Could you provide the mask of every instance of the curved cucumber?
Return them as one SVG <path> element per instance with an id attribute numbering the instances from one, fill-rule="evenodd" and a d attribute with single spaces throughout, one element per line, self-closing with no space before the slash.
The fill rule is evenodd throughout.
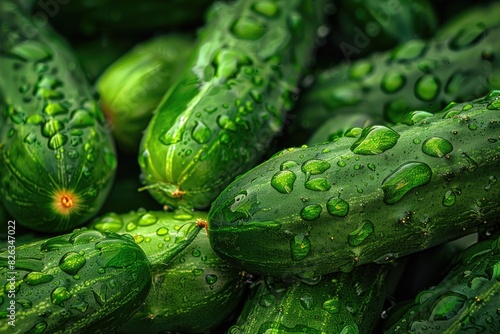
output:
<path id="1" fill-rule="evenodd" d="M 201 33 L 196 48 L 184 71 L 166 94 L 151 120 L 142 140 L 139 157 L 143 180 L 153 196 L 162 204 L 174 207 L 182 205 L 200 209 L 207 208 L 224 187 L 235 177 L 255 165 L 263 155 L 272 138 L 281 130 L 284 119 L 284 112 L 292 107 L 291 93 L 297 89 L 299 78 L 308 65 L 313 47 L 317 29 L 320 24 L 325 0 L 316 1 L 300 0 L 275 1 L 239 0 L 230 5 L 219 2 L 215 3 L 208 16 L 208 22 Z"/>
<path id="2" fill-rule="evenodd" d="M 413 112 L 408 114 L 404 123 L 391 128 L 380 125 L 366 127 L 358 138 L 344 137 L 335 142 L 285 150 L 241 176 L 228 186 L 213 203 L 209 215 L 209 235 L 213 248 L 219 255 L 249 272 L 277 276 L 298 274 L 312 276 L 338 271 L 350 271 L 354 266 L 372 262 L 383 262 L 446 242 L 477 231 L 485 232 L 497 228 L 500 215 L 498 204 L 500 189 L 496 181 L 500 178 L 500 91 L 493 91 L 487 97 L 461 104 L 452 103 L 440 113 Z"/>
<path id="3" fill-rule="evenodd" d="M 232 334 L 277 333 L 304 333 L 313 334 L 336 333 L 370 333 L 379 319 L 387 292 L 385 285 L 385 280 L 389 270 L 389 266 L 379 265 L 360 266 L 350 273 L 339 273 L 323 276 L 319 282 L 311 285 L 297 281 L 290 284 L 285 284 L 267 279 L 260 281 L 246 302 L 243 310 L 235 324 L 228 332 Z"/>
<path id="4" fill-rule="evenodd" d="M 3 32 L 0 36 L 0 111 L 1 115 L 0 134 L 0 177 L 2 183 L 0 189 L 1 201 L 9 213 L 22 225 L 33 230 L 47 232 L 57 232 L 68 231 L 83 223 L 99 211 L 111 188 L 117 163 L 113 143 L 101 111 L 96 105 L 90 86 L 66 45 L 45 26 L 38 28 L 22 14 L 12 1 L 2 1 L 0 5 L 0 21 Z"/>
<path id="5" fill-rule="evenodd" d="M 187 35 L 173 34 L 168 34 L 159 36 L 137 45 L 110 65 L 97 81 L 97 89 L 100 94 L 102 108 L 106 116 L 118 145 L 126 151 L 136 155 L 142 135 L 155 110 L 168 88 L 179 74 L 188 58 L 193 46 L 192 38 Z"/>
<path id="6" fill-rule="evenodd" d="M 427 290 L 421 291 L 407 308 L 406 312 L 388 329 L 383 333 L 417 333 L 440 334 L 465 333 L 469 332 L 476 333 L 488 333 L 495 334 L 500 332 L 500 322 L 498 318 L 500 306 L 500 254 L 499 239 L 495 238 L 474 244 L 461 253 L 457 263 L 444 279 L 437 285 Z"/>
<path id="7" fill-rule="evenodd" d="M 154 333 L 165 331 L 180 331 L 188 333 L 199 333 L 211 330 L 227 318 L 239 302 L 243 293 L 243 276 L 239 269 L 220 259 L 212 250 L 205 231 L 198 233 L 197 221 L 207 221 L 208 213 L 202 212 L 183 213 L 179 212 L 159 212 L 142 210 L 118 215 L 111 213 L 95 219 L 89 227 L 101 231 L 109 230 L 119 233 L 130 233 L 138 245 L 144 250 L 152 265 L 153 283 L 152 291 L 138 313 L 120 329 L 120 333 L 136 333 L 143 331 Z"/>
<path id="8" fill-rule="evenodd" d="M 366 113 L 377 119 L 392 123 L 400 122 L 403 115 L 412 110 L 421 109 L 436 113 L 451 101 L 466 101 L 481 97 L 490 90 L 500 88 L 500 60 L 494 54 L 494 50 L 498 47 L 500 39 L 500 25 L 488 21 L 489 25 L 467 25 L 455 30 L 452 35 L 450 29 L 441 37 L 427 41 L 414 39 L 404 43 L 389 51 L 375 54 L 348 64 L 343 63 L 318 73 L 315 83 L 302 96 L 295 111 L 296 116 L 289 128 L 289 136 L 294 145 L 301 145 L 307 141 L 298 142 L 294 137 L 303 132 L 309 135 L 335 114 Z M 462 21 L 467 22 L 468 16 L 463 16 Z M 306 136 L 302 134 L 299 138 Z"/>
<path id="9" fill-rule="evenodd" d="M 0 254 L 0 266 L 1 284 L 3 288 L 0 292 L 0 332 L 8 333 L 112 333 L 137 311 L 148 295 L 151 285 L 150 267 L 144 252 L 135 244 L 130 236 L 121 236 L 117 234 L 81 229 L 71 233 L 17 247 L 13 246 Z"/>

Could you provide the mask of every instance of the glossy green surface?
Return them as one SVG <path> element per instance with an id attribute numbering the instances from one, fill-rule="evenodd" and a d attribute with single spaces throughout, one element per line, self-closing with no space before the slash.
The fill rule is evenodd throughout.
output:
<path id="1" fill-rule="evenodd" d="M 389 267 L 382 265 L 368 265 L 357 268 L 350 273 L 338 273 L 324 276 L 319 280 L 307 283 L 298 281 L 286 284 L 268 278 L 260 281 L 253 289 L 235 325 L 229 329 L 228 334 L 301 333 L 315 334 L 332 333 L 357 334 L 370 332 L 378 321 L 387 292 L 385 282 Z"/>
<path id="2" fill-rule="evenodd" d="M 20 12 L 12 1 L 3 1 L 0 5 L 0 70 L 2 74 L 0 80 L 0 194 L 3 205 L 19 224 L 36 231 L 53 232 L 70 231 L 97 213 L 108 195 L 114 177 L 117 161 L 113 143 L 101 111 L 96 105 L 91 88 L 66 44 L 46 26 L 39 28 Z"/>
<path id="3" fill-rule="evenodd" d="M 493 91 L 486 97 L 466 103 L 450 104 L 444 111 L 422 118 L 421 112 L 411 113 L 404 119 L 407 124 L 396 125 L 390 128 L 378 125 L 365 128 L 358 137 L 344 137 L 334 142 L 307 147 L 286 149 L 238 178 L 227 187 L 213 203 L 209 215 L 209 236 L 213 247 L 219 255 L 249 272 L 275 276 L 300 275 L 310 277 L 337 271 L 346 272 L 361 264 L 372 262 L 385 262 L 478 231 L 482 233 L 496 229 L 500 213 L 498 206 L 500 190 L 496 181 L 500 176 L 499 164 L 500 158 L 500 91 Z"/>
<path id="4" fill-rule="evenodd" d="M 137 45 L 112 63 L 100 77 L 97 83 L 97 89 L 100 95 L 101 105 L 119 147 L 136 156 L 142 135 L 150 120 L 154 111 L 165 93 L 181 71 L 189 56 L 193 47 L 192 37 L 188 35 L 174 34 L 166 34 L 151 39 Z"/>
<path id="5" fill-rule="evenodd" d="M 435 286 L 420 292 L 413 301 L 406 305 L 407 309 L 390 328 L 386 328 L 385 333 L 448 333 L 488 333 L 495 334 L 500 331 L 500 320 L 499 316 L 500 304 L 500 250 L 498 238 L 493 238 L 473 245 L 462 252 L 454 266 L 445 278 Z"/>
<path id="6" fill-rule="evenodd" d="M 80 229 L 70 233 L 9 249 L 0 254 L 0 283 L 3 288 L 0 292 L 0 332 L 6 333 L 110 333 L 120 326 L 138 310 L 147 296 L 151 286 L 151 276 L 149 264 L 143 251 L 134 242 L 130 236 L 123 236 L 113 233 L 105 233 L 84 229 Z M 15 268 L 11 267 L 13 258 L 11 253 L 14 248 Z M 14 311 L 14 318 L 9 317 Z"/>
<path id="7" fill-rule="evenodd" d="M 325 1 L 277 1 L 241 0 L 229 5 L 219 2 L 211 7 L 206 26 L 200 33 L 196 48 L 185 70 L 167 93 L 155 113 L 142 140 L 139 157 L 143 181 L 151 193 L 160 203 L 175 207 L 184 205 L 193 208 L 207 208 L 224 187 L 235 177 L 255 165 L 263 155 L 271 140 L 282 129 L 285 112 L 293 106 L 292 93 L 297 89 L 298 81 L 310 60 Z"/>

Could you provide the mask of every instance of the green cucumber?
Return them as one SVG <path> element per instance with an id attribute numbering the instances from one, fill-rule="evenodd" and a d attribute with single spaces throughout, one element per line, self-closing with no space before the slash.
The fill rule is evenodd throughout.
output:
<path id="1" fill-rule="evenodd" d="M 230 5 L 218 2 L 211 7 L 205 27 L 201 32 L 195 49 L 184 71 L 166 94 L 156 111 L 142 139 L 139 157 L 143 181 L 153 196 L 162 204 L 173 207 L 186 206 L 199 209 L 206 208 L 233 178 L 257 164 L 273 138 L 282 129 L 285 113 L 293 104 L 292 94 L 297 88 L 299 79 L 309 63 L 317 31 L 320 25 L 325 1 L 293 0 L 289 1 L 239 0 Z"/>
<path id="2" fill-rule="evenodd" d="M 496 23 L 485 21 L 491 25 L 472 25 L 458 26 L 454 23 L 453 35 L 449 28 L 443 37 L 427 40 L 413 39 L 387 52 L 377 53 L 350 63 L 345 62 L 329 68 L 318 73 L 315 82 L 301 97 L 295 110 L 293 121 L 288 128 L 288 136 L 295 146 L 303 144 L 307 141 L 298 142 L 293 138 L 298 134 L 304 137 L 304 133 L 310 135 L 329 118 L 337 114 L 366 113 L 383 122 L 398 123 L 406 112 L 418 109 L 434 112 L 441 110 L 451 101 L 466 101 L 481 97 L 490 90 L 500 88 L 500 61 L 494 51 L 498 47 L 500 39 L 500 26 L 493 13 Z M 468 22 L 469 16 L 463 16 L 461 21 Z"/>
<path id="3" fill-rule="evenodd" d="M 137 155 L 138 148 L 142 135 L 150 120 L 152 115 L 168 88 L 179 74 L 188 58 L 193 45 L 192 38 L 187 35 L 173 34 L 166 34 L 148 40 L 137 45 L 119 58 L 108 67 L 98 80 L 97 87 L 101 100 L 101 105 L 117 143 L 124 151 Z"/>
<path id="4" fill-rule="evenodd" d="M 232 334 L 275 333 L 301 333 L 316 334 L 339 333 L 370 333 L 378 321 L 387 295 L 386 278 L 389 271 L 389 266 L 372 264 L 358 267 L 350 273 L 338 273 L 323 276 L 320 281 L 312 285 L 298 281 L 287 284 L 267 279 L 261 281 L 253 288 L 236 323 L 228 332 Z"/>
<path id="5" fill-rule="evenodd" d="M 461 253 L 456 264 L 443 280 L 435 286 L 427 290 L 421 291 L 409 305 L 405 305 L 406 310 L 403 315 L 393 314 L 399 318 L 394 324 L 383 333 L 429 333 L 441 334 L 464 333 L 488 333 L 495 334 L 500 332 L 500 321 L 498 315 L 500 308 L 500 245 L 498 237 L 474 244 Z"/>
<path id="6" fill-rule="evenodd" d="M 26 18 L 13 1 L 1 1 L 0 8 L 1 33 L 0 38 L 0 119 L 0 195 L 3 205 L 19 224 L 36 231 L 53 232 L 69 231 L 83 223 L 98 212 L 107 197 L 113 181 L 117 163 L 113 141 L 105 123 L 104 115 L 97 106 L 90 86 L 67 45 L 45 25 L 39 28 Z"/>
<path id="7" fill-rule="evenodd" d="M 130 233 L 137 243 L 144 251 L 150 260 L 153 279 L 152 292 L 148 297 L 138 313 L 120 329 L 120 333 L 136 333 L 142 331 L 153 333 L 164 331 L 180 331 L 190 333 L 201 333 L 215 328 L 231 314 L 243 296 L 243 276 L 239 269 L 220 259 L 212 250 L 205 231 L 197 233 L 196 226 L 198 221 L 206 221 L 208 212 L 160 212 L 140 210 L 132 213 L 118 215 L 110 213 L 95 219 L 89 227 L 101 231 L 109 230 L 119 233 Z"/>
<path id="8" fill-rule="evenodd" d="M 0 272 L 2 289 L 0 293 L 0 333 L 109 333 L 114 331 L 137 311 L 149 293 L 152 278 L 148 261 L 143 251 L 138 247 L 130 236 L 122 236 L 110 232 L 103 233 L 86 229 L 80 229 L 71 233 L 17 247 L 14 240 L 7 251 L 0 253 Z"/>
<path id="9" fill-rule="evenodd" d="M 498 228 L 500 188 L 496 181 L 500 178 L 500 91 L 492 91 L 488 96 L 466 103 L 452 103 L 441 112 L 434 114 L 418 111 L 409 113 L 402 124 L 390 128 L 382 125 L 369 126 L 363 130 L 358 138 L 344 137 L 334 142 L 307 147 L 286 149 L 239 177 L 226 188 L 212 204 L 209 214 L 209 236 L 214 250 L 222 257 L 251 273 L 279 276 L 300 275 L 310 277 L 337 271 L 350 271 L 357 265 L 373 262 L 383 262 L 425 249 L 479 231 L 485 233 Z"/>

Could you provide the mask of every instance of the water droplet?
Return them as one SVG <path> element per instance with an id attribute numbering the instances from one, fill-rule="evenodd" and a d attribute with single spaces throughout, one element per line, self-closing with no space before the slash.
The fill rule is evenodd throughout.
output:
<path id="1" fill-rule="evenodd" d="M 322 306 L 327 312 L 331 314 L 335 314 L 339 313 L 340 309 L 340 304 L 341 304 L 338 296 L 336 296 L 324 302 Z"/>
<path id="2" fill-rule="evenodd" d="M 26 122 L 27 122 L 27 124 L 39 125 L 43 123 L 45 120 L 43 116 L 39 114 L 36 114 L 29 116 Z"/>
<path id="3" fill-rule="evenodd" d="M 273 294 L 267 293 L 266 293 L 259 298 L 259 305 L 263 307 L 268 307 L 272 305 L 276 298 Z"/>
<path id="4" fill-rule="evenodd" d="M 197 121 L 192 131 L 192 138 L 199 144 L 204 144 L 208 142 L 211 138 L 212 137 L 212 133 L 209 127 L 204 123 L 200 121 Z"/>
<path id="5" fill-rule="evenodd" d="M 34 61 L 42 61 L 47 59 L 51 57 L 50 49 L 43 44 L 33 39 L 28 39 L 21 42 L 11 48 L 11 53 L 25 60 Z"/>
<path id="6" fill-rule="evenodd" d="M 351 246 L 355 247 L 359 245 L 369 236 L 373 234 L 374 234 L 374 226 L 372 222 L 368 220 L 366 220 L 362 222 L 362 223 L 359 227 L 348 235 L 348 244 Z"/>
<path id="7" fill-rule="evenodd" d="M 417 80 L 415 87 L 415 94 L 420 100 L 425 101 L 431 101 L 436 98 L 439 93 L 441 85 L 439 79 L 435 76 L 431 74 L 426 74 Z"/>
<path id="8" fill-rule="evenodd" d="M 468 163 L 467 171 L 472 173 L 473 172 L 477 169 L 478 165 L 476 161 L 470 157 L 465 153 L 462 153 L 462 157 L 466 159 Z"/>
<path id="9" fill-rule="evenodd" d="M 376 125 L 374 126 L 370 126 L 364 129 L 361 134 L 359 138 L 354 142 L 350 148 L 352 152 L 356 154 L 371 155 L 379 154 L 395 146 L 400 136 L 397 132 L 387 127 L 380 125 Z"/>
<path id="10" fill-rule="evenodd" d="M 372 163 L 368 163 L 367 166 L 370 170 L 375 171 L 376 169 L 376 165 Z"/>
<path id="11" fill-rule="evenodd" d="M 67 300 L 72 296 L 70 292 L 68 291 L 66 287 L 57 287 L 52 291 L 51 296 L 51 300 L 53 304 L 60 305 L 62 306 L 62 303 Z"/>
<path id="12" fill-rule="evenodd" d="M 54 119 L 48 119 L 50 120 L 46 121 L 42 129 L 42 135 L 48 138 L 52 137 L 53 136 L 63 129 L 64 129 L 64 124 L 58 120 Z"/>
<path id="13" fill-rule="evenodd" d="M 461 50 L 471 46 L 477 43 L 482 39 L 486 32 L 484 26 L 480 26 L 475 24 L 467 25 L 462 28 L 455 37 L 450 40 L 449 45 L 450 49 L 455 50 Z"/>
<path id="14" fill-rule="evenodd" d="M 52 281 L 54 277 L 52 275 L 41 273 L 43 272 L 31 272 L 24 276 L 23 281 L 25 283 L 31 286 L 33 286 L 39 284 L 46 283 Z"/>
<path id="15" fill-rule="evenodd" d="M 168 228 L 164 227 L 161 227 L 157 229 L 156 234 L 159 236 L 163 236 L 167 235 L 169 231 Z"/>
<path id="16" fill-rule="evenodd" d="M 146 213 L 140 217 L 137 224 L 140 226 L 149 226 L 154 224 L 158 221 L 158 217 L 150 213 Z"/>
<path id="17" fill-rule="evenodd" d="M 406 113 L 404 117 L 399 122 L 407 125 L 412 125 L 416 124 L 433 115 L 432 113 L 426 111 L 422 111 L 418 110 L 417 111 L 413 111 Z"/>
<path id="18" fill-rule="evenodd" d="M 381 82 L 381 89 L 385 92 L 389 94 L 395 93 L 396 92 L 403 88 L 406 82 L 405 78 L 399 71 L 395 70 L 388 70 L 384 75 Z"/>
<path id="19" fill-rule="evenodd" d="M 327 191 L 332 187 L 326 178 L 315 178 L 317 179 L 312 179 L 305 182 L 304 187 L 307 189 L 317 191 Z"/>
<path id="20" fill-rule="evenodd" d="M 46 252 L 57 251 L 62 248 L 65 247 L 71 247 L 71 243 L 64 237 L 60 236 L 58 237 L 54 237 L 49 239 L 41 244 L 40 249 L 41 252 Z"/>
<path id="21" fill-rule="evenodd" d="M 212 285 L 216 283 L 218 279 L 217 275 L 213 274 L 209 274 L 205 276 L 205 280 L 207 284 Z"/>
<path id="22" fill-rule="evenodd" d="M 439 137 L 432 137 L 425 140 L 422 145 L 422 151 L 429 156 L 436 157 L 440 158 L 452 152 L 453 148 L 452 143 L 447 140 L 443 138 Z"/>
<path id="23" fill-rule="evenodd" d="M 45 331 L 48 326 L 48 325 L 45 321 L 41 321 L 36 324 L 27 331 L 23 333 L 30 334 L 41 334 Z"/>
<path id="24" fill-rule="evenodd" d="M 98 271 L 99 274 L 105 274 L 106 272 L 107 271 L 103 268 L 99 268 Z"/>
<path id="25" fill-rule="evenodd" d="M 347 164 L 343 161 L 341 160 L 337 162 L 337 165 L 340 167 L 345 167 L 346 165 Z"/>
<path id="26" fill-rule="evenodd" d="M 424 40 L 411 40 L 396 48 L 392 56 L 392 60 L 400 62 L 408 62 L 413 60 L 421 56 L 424 52 L 426 48 L 427 44 Z"/>
<path id="27" fill-rule="evenodd" d="M 203 274 L 203 269 L 195 268 L 197 269 L 193 269 L 192 271 L 192 274 L 195 276 L 199 276 Z"/>
<path id="28" fill-rule="evenodd" d="M 23 141 L 28 144 L 32 144 L 38 142 L 36 133 L 32 132 L 30 132 L 30 133 L 26 135 Z"/>
<path id="29" fill-rule="evenodd" d="M 253 4 L 252 9 L 257 13 L 266 17 L 272 18 L 277 16 L 279 13 L 279 8 L 276 3 L 275 3 L 271 1 L 260 1 L 258 2 Z"/>
<path id="30" fill-rule="evenodd" d="M 85 265 L 86 261 L 84 257 L 78 253 L 74 252 L 68 252 L 60 259 L 59 264 L 59 268 L 63 271 L 70 275 L 76 275 L 81 268 Z"/>
<path id="31" fill-rule="evenodd" d="M 442 203 L 443 205 L 448 207 L 453 205 L 454 204 L 455 204 L 456 199 L 456 195 L 454 191 L 450 190 L 449 190 L 447 191 L 446 191 L 443 197 Z"/>
<path id="32" fill-rule="evenodd" d="M 300 304 L 304 309 L 309 310 L 313 309 L 314 307 L 314 301 L 312 295 L 308 293 L 305 293 L 299 298 Z"/>
<path id="33" fill-rule="evenodd" d="M 115 232 L 116 232 L 120 231 L 123 226 L 123 221 L 119 215 L 115 213 L 108 213 L 97 219 L 99 220 L 94 221 L 92 229 L 93 228 L 102 232 L 109 230 Z"/>
<path id="34" fill-rule="evenodd" d="M 221 129 L 223 129 L 231 131 L 236 131 L 237 129 L 235 122 L 232 121 L 228 116 L 224 115 L 219 115 L 217 118 L 217 123 Z"/>
<path id="35" fill-rule="evenodd" d="M 290 193 L 293 189 L 293 186 L 296 179 L 296 175 L 292 171 L 286 170 L 278 172 L 272 177 L 271 182 L 271 184 L 274 189 L 281 193 L 286 194 Z"/>
<path id="36" fill-rule="evenodd" d="M 434 321 L 449 320 L 455 317 L 462 308 L 467 300 L 466 296 L 453 292 L 447 292 L 442 296 L 435 302 L 431 308 L 432 310 L 429 319 L 430 321 Z"/>
<path id="37" fill-rule="evenodd" d="M 291 256 L 294 261 L 299 261 L 305 258 L 308 254 L 310 250 L 311 244 L 311 243 L 308 237 L 304 234 L 300 234 L 293 237 L 290 241 Z"/>
<path id="38" fill-rule="evenodd" d="M 468 129 L 471 130 L 477 130 L 477 125 L 473 123 L 472 123 L 468 125 Z"/>
<path id="39" fill-rule="evenodd" d="M 384 202 L 387 204 L 393 204 L 397 202 L 408 192 L 416 187 L 427 184 L 430 180 L 432 175 L 432 170 L 427 164 L 419 162 L 408 162 L 399 167 L 382 182 L 382 189 L 384 193 Z"/>
<path id="40" fill-rule="evenodd" d="M 327 210 L 330 214 L 334 216 L 343 217 L 347 216 L 347 215 L 349 211 L 349 204 L 344 200 L 340 198 L 331 197 L 327 202 L 326 207 L 327 205 Z"/>
<path id="41" fill-rule="evenodd" d="M 80 109 L 75 111 L 71 119 L 70 124 L 71 128 L 83 128 L 91 126 L 95 126 L 95 121 L 92 115 L 87 111 L 83 109 Z"/>
<path id="42" fill-rule="evenodd" d="M 57 133 L 49 139 L 48 146 L 50 149 L 55 150 L 65 145 L 68 140 L 68 138 L 67 136 L 60 133 Z"/>
<path id="43" fill-rule="evenodd" d="M 252 17 L 247 17 L 243 16 L 236 20 L 232 25 L 230 29 L 233 34 L 238 38 L 246 40 L 256 40 L 260 38 L 265 34 L 266 30 L 265 25 L 256 19 Z"/>
<path id="44" fill-rule="evenodd" d="M 322 211 L 322 209 L 321 205 L 315 204 L 311 205 L 309 205 L 305 207 L 301 210 L 300 215 L 304 220 L 308 221 L 313 220 L 319 217 Z"/>
<path id="45" fill-rule="evenodd" d="M 350 79 L 353 80 L 360 81 L 373 72 L 374 66 L 369 62 L 365 60 L 360 60 L 356 62 L 349 68 L 349 72 L 348 74 Z"/>
<path id="46" fill-rule="evenodd" d="M 330 168 L 331 164 L 326 161 L 313 159 L 314 160 L 309 160 L 303 163 L 301 168 L 304 173 L 308 173 L 312 175 L 315 175 L 323 173 Z"/>
<path id="47" fill-rule="evenodd" d="M 497 183 L 497 177 L 493 175 L 488 178 L 488 185 L 484 187 L 484 190 L 488 191 L 491 190 L 492 186 Z"/>

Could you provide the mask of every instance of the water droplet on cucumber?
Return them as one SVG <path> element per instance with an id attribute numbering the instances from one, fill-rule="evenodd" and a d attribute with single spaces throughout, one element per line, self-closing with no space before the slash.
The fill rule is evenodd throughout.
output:
<path id="1" fill-rule="evenodd" d="M 61 286 L 54 289 L 51 293 L 51 302 L 56 305 L 62 305 L 63 302 L 71 298 L 72 296 L 70 292 L 68 291 L 66 287 Z"/>
<path id="2" fill-rule="evenodd" d="M 81 268 L 85 265 L 86 261 L 84 257 L 78 253 L 74 252 L 68 252 L 60 259 L 59 264 L 59 268 L 63 271 L 70 275 L 76 275 Z"/>
<path id="3" fill-rule="evenodd" d="M 197 121 L 191 133 L 193 139 L 199 144 L 204 144 L 208 142 L 211 138 L 212 137 L 212 133 L 210 129 L 204 122 L 198 121 Z"/>
<path id="4" fill-rule="evenodd" d="M 327 205 L 327 210 L 330 214 L 334 216 L 343 217 L 347 216 L 347 215 L 349 211 L 349 204 L 344 200 L 340 198 L 331 197 L 327 202 L 326 207 Z"/>
<path id="5" fill-rule="evenodd" d="M 319 217 L 322 211 L 322 209 L 321 205 L 315 204 L 311 205 L 309 205 L 305 207 L 301 210 L 300 215 L 304 220 L 308 221 L 313 220 Z"/>
<path id="6" fill-rule="evenodd" d="M 425 140 L 422 145 L 422 151 L 426 154 L 430 156 L 440 158 L 452 152 L 454 146 L 449 141 L 443 138 L 439 137 L 432 137 Z"/>
<path id="7" fill-rule="evenodd" d="M 295 180 L 296 180 L 296 174 L 291 171 L 287 170 L 283 170 L 274 174 L 271 180 L 271 186 L 279 192 L 285 194 L 292 192 Z"/>
<path id="8" fill-rule="evenodd" d="M 304 293 L 299 299 L 300 304 L 304 309 L 309 310 L 313 309 L 314 307 L 314 301 L 312 295 L 308 293 Z"/>
<path id="9" fill-rule="evenodd" d="M 31 272 L 24 276 L 23 281 L 25 283 L 31 286 L 49 282 L 53 280 L 54 276 L 40 272 Z"/>
<path id="10" fill-rule="evenodd" d="M 382 182 L 382 189 L 384 193 L 384 202 L 387 204 L 393 204 L 399 201 L 406 193 L 415 188 L 426 184 L 430 181 L 432 174 L 432 170 L 427 164 L 419 162 L 408 162 L 399 167 Z"/>
<path id="11" fill-rule="evenodd" d="M 439 79 L 435 76 L 431 74 L 426 74 L 417 80 L 415 87 L 415 93 L 416 97 L 423 101 L 431 101 L 436 98 L 439 93 L 441 86 Z"/>
<path id="12" fill-rule="evenodd" d="M 376 125 L 374 126 L 370 126 L 364 129 L 363 130 L 359 138 L 353 143 L 351 147 L 351 151 L 356 154 L 369 155 L 373 155 L 382 153 L 387 150 L 395 146 L 400 136 L 397 132 L 387 127 L 380 125 Z"/>
<path id="13" fill-rule="evenodd" d="M 406 81 L 405 77 L 398 71 L 396 70 L 388 70 L 384 75 L 381 82 L 381 89 L 385 92 L 389 94 L 395 93 L 396 92 L 400 90 L 405 85 Z"/>
<path id="14" fill-rule="evenodd" d="M 353 247 L 355 247 L 359 245 L 368 237 L 373 234 L 374 234 L 374 226 L 372 222 L 368 220 L 366 220 L 362 222 L 362 223 L 359 227 L 348 235 L 348 244 Z"/>
<path id="15" fill-rule="evenodd" d="M 240 39 L 247 40 L 257 40 L 261 38 L 265 34 L 267 29 L 265 25 L 261 22 L 253 17 L 247 16 L 243 16 L 236 20 L 232 25 L 230 29 L 234 36 Z"/>
<path id="16" fill-rule="evenodd" d="M 299 261 L 305 258 L 309 253 L 311 247 L 311 243 L 308 237 L 304 234 L 299 234 L 292 238 L 290 241 L 291 256 L 294 261 Z"/>

